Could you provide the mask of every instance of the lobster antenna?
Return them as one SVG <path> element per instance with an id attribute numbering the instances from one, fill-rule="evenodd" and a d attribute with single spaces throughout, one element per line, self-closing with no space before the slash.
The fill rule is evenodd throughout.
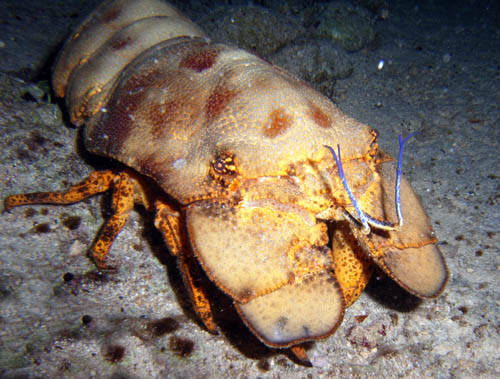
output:
<path id="1" fill-rule="evenodd" d="M 401 135 L 398 136 L 400 148 L 399 155 L 397 170 L 396 182 L 395 191 L 395 201 L 399 227 L 403 226 L 403 217 L 401 209 L 400 192 L 400 185 L 402 173 L 402 165 L 404 146 L 407 141 L 413 136 L 419 132 L 410 133 L 404 140 Z"/>
<path id="2" fill-rule="evenodd" d="M 331 146 L 323 145 L 328 149 L 329 149 L 333 156 L 336 162 L 338 169 L 340 178 L 358 215 L 360 221 L 363 226 L 363 233 L 367 234 L 370 232 L 370 228 L 368 224 L 368 221 L 364 213 L 360 208 L 348 184 L 344 173 L 342 164 L 341 159 L 340 147 L 337 143 L 338 154 L 338 158 L 333 148 L 329 147 Z"/>
<path id="3" fill-rule="evenodd" d="M 356 211 L 358 216 L 358 221 L 363 225 L 363 233 L 367 234 L 370 233 L 370 224 L 376 227 L 386 230 L 396 230 L 401 228 L 403 224 L 403 217 L 401 208 L 400 191 L 400 187 L 402 172 L 402 164 L 404 148 L 405 143 L 414 135 L 419 132 L 413 132 L 404 139 L 399 135 L 399 141 L 400 149 L 397 170 L 395 190 L 395 202 L 398 224 L 387 221 L 379 220 L 362 211 L 357 202 L 347 182 L 343 168 L 341 158 L 340 147 L 337 143 L 337 155 L 334 150 L 334 149 L 327 145 L 324 145 L 332 154 L 336 162 L 339 172 L 339 176 L 344 187 L 349 196 L 350 200 Z M 350 214 L 349 218 L 353 218 Z"/>

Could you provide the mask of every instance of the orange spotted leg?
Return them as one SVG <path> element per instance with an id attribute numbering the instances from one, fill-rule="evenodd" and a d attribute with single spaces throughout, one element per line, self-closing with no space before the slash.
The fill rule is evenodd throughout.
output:
<path id="1" fill-rule="evenodd" d="M 164 239 L 170 250 L 177 258 L 177 262 L 185 285 L 188 290 L 194 309 L 209 332 L 216 333 L 216 325 L 213 317 L 209 300 L 205 290 L 200 282 L 202 275 L 199 265 L 193 254 L 192 250 L 188 242 L 186 232 L 182 222 L 180 213 L 164 201 L 158 200 L 155 203 L 156 211 L 155 226 L 163 234 Z"/>
<path id="2" fill-rule="evenodd" d="M 106 258 L 113 242 L 124 226 L 130 215 L 130 211 L 134 208 L 134 195 L 136 187 L 136 181 L 131 178 L 129 174 L 125 172 L 121 172 L 113 178 L 111 185 L 113 189 L 112 205 L 113 213 L 110 218 L 106 220 L 104 224 L 100 230 L 98 235 L 90 247 L 89 252 L 97 266 L 102 269 L 112 269 L 106 263 Z"/>
<path id="3" fill-rule="evenodd" d="M 109 170 L 104 171 L 99 171 L 91 173 L 91 175 L 79 184 L 73 186 L 64 192 L 43 192 L 13 195 L 6 198 L 4 202 L 4 207 L 6 211 L 10 211 L 12 208 L 25 205 L 36 204 L 73 204 L 93 195 L 107 191 L 110 187 L 112 180 L 116 174 Z"/>
<path id="4" fill-rule="evenodd" d="M 295 345 L 291 347 L 290 348 L 292 352 L 299 361 L 303 364 L 307 366 L 312 366 L 306 351 L 304 347 L 301 345 Z"/>
<path id="5" fill-rule="evenodd" d="M 7 197 L 4 203 L 5 210 L 9 211 L 15 207 L 32 204 L 72 204 L 94 195 L 104 192 L 112 188 L 114 189 L 113 198 L 113 214 L 104 224 L 98 236 L 89 249 L 90 254 L 98 267 L 104 269 L 109 268 L 105 263 L 106 257 L 113 241 L 123 227 L 129 216 L 129 212 L 133 208 L 134 202 L 134 195 L 135 181 L 125 172 L 119 173 L 109 170 L 92 172 L 90 176 L 80 183 L 73 186 L 64 192 L 45 192 L 24 194 L 20 194 Z"/>

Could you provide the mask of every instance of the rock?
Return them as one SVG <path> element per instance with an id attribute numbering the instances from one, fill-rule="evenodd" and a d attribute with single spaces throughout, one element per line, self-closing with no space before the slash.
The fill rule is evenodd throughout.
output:
<path id="1" fill-rule="evenodd" d="M 298 21 L 264 8 L 255 6 L 248 6 L 228 7 L 224 6 L 216 9 L 207 16 L 199 20 L 197 24 L 211 36 L 214 41 L 237 46 L 265 57 L 274 52 L 291 41 L 295 39 L 305 32 L 305 30 Z"/>
<path id="2" fill-rule="evenodd" d="M 315 34 L 320 37 L 328 39 L 350 52 L 354 52 L 360 50 L 370 44 L 375 40 L 375 32 L 373 27 L 375 18 L 368 10 L 358 5 L 355 5 L 347 1 L 336 1 L 324 6 L 319 11 L 309 10 L 311 16 L 306 16 L 304 20 L 316 27 Z"/>
<path id="3" fill-rule="evenodd" d="M 353 71 L 353 67 L 352 60 L 346 52 L 342 49 L 337 48 L 327 41 L 308 40 L 304 40 L 299 42 L 290 44 L 281 49 L 269 58 L 271 62 L 293 73 L 308 83 L 328 97 L 332 97 L 336 80 L 349 77 Z"/>

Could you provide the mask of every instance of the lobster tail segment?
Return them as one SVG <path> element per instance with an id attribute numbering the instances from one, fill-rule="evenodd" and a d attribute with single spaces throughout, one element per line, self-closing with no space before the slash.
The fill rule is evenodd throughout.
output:
<path id="1" fill-rule="evenodd" d="M 66 43 L 56 62 L 53 72 L 53 87 L 58 97 L 66 97 L 66 102 L 72 122 L 77 125 L 81 125 L 102 107 L 113 85 L 124 68 L 143 52 L 161 42 L 179 37 L 199 37 L 209 39 L 202 30 L 168 3 L 157 0 L 112 0 L 105 2 L 86 18 Z"/>

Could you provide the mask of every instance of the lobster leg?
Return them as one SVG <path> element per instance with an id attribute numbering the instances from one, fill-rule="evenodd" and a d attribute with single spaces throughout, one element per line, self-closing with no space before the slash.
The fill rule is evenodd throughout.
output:
<path id="1" fill-rule="evenodd" d="M 33 204 L 72 204 L 97 194 L 113 189 L 113 214 L 103 225 L 97 237 L 92 244 L 88 252 L 97 266 L 102 269 L 109 269 L 105 262 L 113 241 L 120 232 L 128 219 L 130 211 L 134 205 L 134 195 L 136 187 L 136 181 L 126 172 L 119 173 L 109 170 L 93 172 L 82 182 L 71 187 L 67 191 L 53 192 L 43 192 L 13 195 L 6 198 L 4 204 L 5 210 L 9 211 L 15 207 Z"/>
<path id="2" fill-rule="evenodd" d="M 78 184 L 71 187 L 66 192 L 42 192 L 12 195 L 6 198 L 4 202 L 4 207 L 6 211 L 10 211 L 13 208 L 20 206 L 34 204 L 72 204 L 94 195 L 107 191 L 111 186 L 116 173 L 110 170 L 104 171 L 97 171 L 90 174 L 90 176 Z"/>
<path id="3" fill-rule="evenodd" d="M 135 180 L 131 178 L 127 172 L 122 172 L 115 176 L 112 183 L 113 191 L 112 205 L 113 213 L 109 219 L 103 225 L 96 239 L 92 244 L 89 250 L 90 255 L 97 266 L 102 269 L 111 269 L 106 263 L 106 258 L 113 242 L 124 226 L 130 215 L 130 211 L 134 208 L 134 195 L 137 185 Z"/>
<path id="4" fill-rule="evenodd" d="M 202 275 L 199 265 L 193 254 L 192 250 L 187 242 L 186 233 L 183 227 L 180 213 L 161 200 L 157 200 L 155 203 L 156 210 L 155 227 L 160 230 L 171 252 L 177 257 L 177 261 L 183 280 L 191 299 L 195 311 L 202 321 L 208 331 L 212 333 L 216 333 L 216 325 L 212 314 L 209 300 L 205 290 L 199 281 Z"/>
<path id="5" fill-rule="evenodd" d="M 291 347 L 290 348 L 290 349 L 297 359 L 303 364 L 307 366 L 312 366 L 306 351 L 304 347 L 301 345 L 295 345 Z"/>

